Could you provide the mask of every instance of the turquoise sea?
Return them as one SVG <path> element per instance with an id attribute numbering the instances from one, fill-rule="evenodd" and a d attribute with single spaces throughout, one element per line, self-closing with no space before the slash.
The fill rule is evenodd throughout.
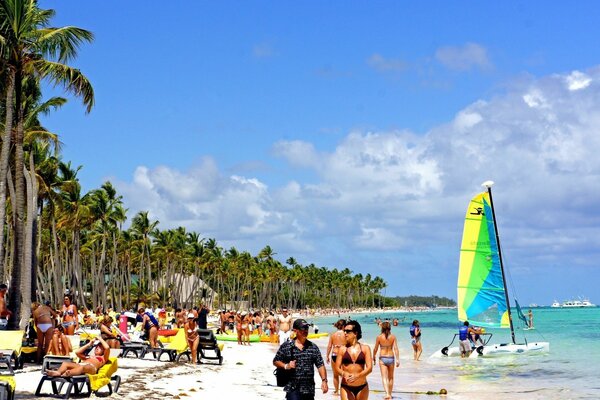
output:
<path id="1" fill-rule="evenodd" d="M 363 330 L 362 342 L 373 346 L 376 336 L 381 332 L 375 322 L 376 317 L 401 320 L 399 327 L 393 327 L 392 331 L 398 339 L 402 363 L 395 373 L 395 398 L 406 399 L 432 398 L 415 392 L 439 391 L 442 387 L 448 390 L 447 399 L 469 399 L 485 397 L 507 399 L 600 399 L 600 308 L 573 309 L 555 308 L 533 308 L 535 330 L 526 331 L 517 328 L 517 342 L 523 342 L 524 336 L 529 341 L 550 341 L 550 353 L 543 355 L 520 355 L 473 359 L 447 358 L 437 359 L 429 358 L 432 354 L 450 343 L 459 326 L 455 310 L 437 310 L 421 312 L 390 312 L 354 314 L 353 318 L 360 322 Z M 410 343 L 409 328 L 414 319 L 419 319 L 422 331 L 423 353 L 420 363 L 413 361 Z M 379 366 L 375 363 L 373 372 L 369 378 L 372 399 L 382 399 Z M 505 343 L 510 341 L 510 331 L 506 329 L 486 329 L 494 335 L 490 343 Z M 338 317 L 314 317 L 313 322 L 317 323 L 322 331 L 335 331 L 331 325 Z M 322 341 L 318 341 L 321 347 L 326 346 Z"/>

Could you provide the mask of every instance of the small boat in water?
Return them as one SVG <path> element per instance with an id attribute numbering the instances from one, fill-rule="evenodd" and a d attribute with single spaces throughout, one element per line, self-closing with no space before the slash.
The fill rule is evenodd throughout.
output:
<path id="1" fill-rule="evenodd" d="M 592 303 L 591 303 L 589 299 L 583 299 L 581 300 L 569 300 L 565 301 L 561 304 L 559 304 L 556 300 L 552 305 L 552 307 L 557 308 L 577 308 L 596 307 L 596 305 Z"/>
<path id="2" fill-rule="evenodd" d="M 491 187 L 494 182 L 488 181 L 483 184 L 486 190 L 472 198 L 467 209 L 460 252 L 459 269 L 457 288 L 458 299 L 457 303 L 458 321 L 468 321 L 473 326 L 488 328 L 510 328 L 511 343 L 489 344 L 492 335 L 484 332 L 480 342 L 473 343 L 470 357 L 530 354 L 549 352 L 549 342 L 535 342 L 525 340 L 523 344 L 516 341 L 500 244 L 492 199 Z M 450 344 L 434 353 L 431 357 L 438 358 L 448 356 L 462 356 L 459 346 L 451 347 L 459 334 L 455 334 Z M 526 321 L 515 298 L 519 319 Z"/>

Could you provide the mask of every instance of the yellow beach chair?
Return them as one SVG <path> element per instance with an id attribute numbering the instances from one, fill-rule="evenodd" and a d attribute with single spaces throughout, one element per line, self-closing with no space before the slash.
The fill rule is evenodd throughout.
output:
<path id="1" fill-rule="evenodd" d="M 148 347 L 144 355 L 149 353 L 153 354 L 155 359 L 160 360 L 163 354 L 167 354 L 169 358 L 169 361 L 179 361 L 185 354 L 188 349 L 187 341 L 186 341 L 184 329 L 179 329 L 176 335 L 172 337 L 171 341 L 167 345 L 163 347 L 153 348 Z"/>
<path id="2" fill-rule="evenodd" d="M 21 356 L 22 348 L 22 344 L 24 336 L 24 331 L 20 330 L 15 331 L 0 331 L 0 364 L 6 364 L 9 371 L 13 373 L 13 369 L 20 369 L 23 367 L 22 354 Z"/>
<path id="3" fill-rule="evenodd" d="M 0 399 L 13 400 L 15 391 L 16 384 L 14 376 L 8 375 L 0 375 Z"/>
<path id="4" fill-rule="evenodd" d="M 108 395 L 118 392 L 121 380 L 120 376 L 114 374 L 118 368 L 117 357 L 109 357 L 108 362 L 100 368 L 96 374 L 91 374 L 69 377 L 51 377 L 44 374 L 41 379 L 36 390 L 35 396 L 52 396 L 67 399 L 72 395 L 83 396 L 89 397 L 92 393 L 96 394 L 101 389 L 106 386 L 108 390 Z M 41 392 L 43 385 L 46 381 L 50 381 L 52 386 L 52 394 L 42 394 Z"/>

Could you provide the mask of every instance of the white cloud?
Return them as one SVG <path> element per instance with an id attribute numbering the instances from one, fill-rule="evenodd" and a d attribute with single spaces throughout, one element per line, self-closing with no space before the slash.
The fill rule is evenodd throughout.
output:
<path id="1" fill-rule="evenodd" d="M 590 84 L 592 80 L 589 76 L 579 71 L 574 71 L 569 75 L 565 79 L 567 83 L 569 90 L 573 91 L 587 88 Z"/>
<path id="2" fill-rule="evenodd" d="M 513 264 L 522 271 L 533 270 L 547 262 L 589 266 L 594 257 L 587 259 L 578 256 L 582 249 L 600 249 L 600 219 L 596 211 L 600 198 L 600 134 L 600 87 L 591 83 L 600 75 L 600 68 L 583 74 L 555 75 L 520 83 L 504 94 L 466 106 L 453 120 L 432 129 L 425 135 L 416 135 L 408 131 L 350 132 L 334 149 L 324 150 L 307 141 L 281 141 L 274 144 L 273 154 L 286 162 L 293 173 L 284 184 L 271 187 L 259 176 L 225 175 L 209 157 L 186 172 L 165 166 L 152 169 L 141 166 L 135 171 L 132 182 L 117 185 L 131 211 L 148 210 L 161 221 L 161 227 L 183 225 L 204 235 L 244 249 L 258 249 L 269 243 L 284 260 L 288 256 L 329 266 L 352 266 L 377 273 L 375 268 L 383 258 L 397 263 L 396 268 L 420 268 L 422 279 L 435 277 L 433 266 L 451 262 L 453 269 L 467 201 L 480 189 L 479 184 L 488 179 L 496 180 L 495 197 L 503 243 Z M 572 90 L 574 81 L 586 83 L 586 90 Z M 424 256 L 432 265 L 423 265 Z"/>
<path id="3" fill-rule="evenodd" d="M 489 57 L 486 48 L 476 43 L 468 43 L 463 46 L 449 46 L 440 48 L 436 51 L 435 56 L 438 61 L 449 69 L 460 71 L 466 71 L 474 68 L 478 68 L 482 70 L 487 70 L 493 67 Z"/>

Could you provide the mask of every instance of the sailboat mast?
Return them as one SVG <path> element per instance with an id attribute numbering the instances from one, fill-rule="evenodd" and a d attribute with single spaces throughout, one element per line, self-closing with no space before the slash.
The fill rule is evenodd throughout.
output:
<path id="1" fill-rule="evenodd" d="M 509 323 L 510 328 L 511 332 L 511 337 L 513 344 L 516 344 L 515 334 L 513 324 L 511 313 L 511 308 L 510 303 L 503 264 L 500 241 L 498 231 L 496 220 L 494 207 L 493 203 L 491 187 L 492 182 L 485 182 L 484 185 L 487 189 L 489 195 L 490 203 L 494 225 L 494 231 L 498 248 L 498 252 L 504 288 L 505 300 L 506 300 Z"/>

